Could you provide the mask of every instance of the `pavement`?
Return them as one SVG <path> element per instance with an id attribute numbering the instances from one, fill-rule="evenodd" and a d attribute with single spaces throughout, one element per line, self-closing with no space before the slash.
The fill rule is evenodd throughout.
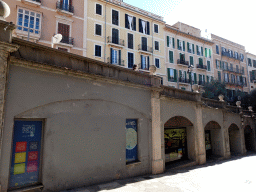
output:
<path id="1" fill-rule="evenodd" d="M 256 153 L 251 153 L 245 156 L 234 156 L 227 160 L 215 159 L 209 160 L 206 164 L 180 168 L 171 166 L 167 167 L 165 173 L 157 175 L 148 175 L 110 182 L 77 189 L 69 190 L 69 192 L 167 192 L 237 192 L 256 192 Z"/>

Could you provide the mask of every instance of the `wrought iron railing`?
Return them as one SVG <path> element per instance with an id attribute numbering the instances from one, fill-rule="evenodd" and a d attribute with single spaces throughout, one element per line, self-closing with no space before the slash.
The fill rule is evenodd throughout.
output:
<path id="1" fill-rule="evenodd" d="M 139 44 L 138 46 L 138 50 L 140 50 L 152 53 L 153 52 L 153 48 L 142 44 Z"/>
<path id="2" fill-rule="evenodd" d="M 74 45 L 74 38 L 70 37 L 67 37 L 63 36 L 61 41 L 59 42 L 67 44 Z"/>
<path id="3" fill-rule="evenodd" d="M 125 45 L 124 40 L 117 38 L 116 37 L 108 36 L 107 38 L 107 42 L 110 43 L 116 44 L 122 46 L 124 46 Z"/>
<path id="4" fill-rule="evenodd" d="M 197 68 L 207 70 L 207 66 L 205 65 L 197 64 Z"/>
<path id="5" fill-rule="evenodd" d="M 178 59 L 177 62 L 177 64 L 187 65 L 188 67 L 189 63 L 188 61 Z"/>
<path id="6" fill-rule="evenodd" d="M 63 2 L 57 2 L 56 4 L 56 8 L 62 10 L 72 13 L 74 13 L 74 6 L 62 3 Z"/>

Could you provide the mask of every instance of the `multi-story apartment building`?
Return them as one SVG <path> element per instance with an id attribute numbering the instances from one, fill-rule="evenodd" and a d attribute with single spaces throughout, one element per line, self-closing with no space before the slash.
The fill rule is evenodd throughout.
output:
<path id="1" fill-rule="evenodd" d="M 248 74 L 248 76 L 249 74 L 248 79 L 249 84 L 250 92 L 251 90 L 256 88 L 256 55 L 252 54 L 248 52 L 246 52 L 247 66 Z"/>
<path id="2" fill-rule="evenodd" d="M 60 43 L 54 44 L 54 48 L 80 55 L 86 56 L 86 29 L 85 31 L 87 25 L 86 12 L 87 5 L 86 1 L 58 0 L 4 0 L 10 7 L 11 13 L 7 20 L 8 22 L 12 22 L 16 25 L 16 29 L 14 32 L 14 36 L 48 46 L 51 46 L 52 41 L 52 37 L 56 34 L 62 34 L 62 39 Z"/>
<path id="3" fill-rule="evenodd" d="M 107 1 L 103 0 L 90 0 L 88 3 L 88 14 L 87 37 L 87 57 L 93 58 L 98 60 L 132 69 L 135 64 L 138 69 L 146 71 L 148 70 L 150 65 L 155 65 L 157 69 L 156 73 L 162 76 L 165 74 L 164 57 L 164 27 L 165 23 L 162 17 L 130 5 L 119 0 L 111 0 Z"/>
<path id="4" fill-rule="evenodd" d="M 191 85 L 193 84 L 204 85 L 212 80 L 214 75 L 213 70 L 212 48 L 213 42 L 205 38 L 201 37 L 201 30 L 196 28 L 180 22 L 175 23 L 177 24 L 171 25 L 165 25 L 165 57 L 166 69 L 167 73 L 164 79 L 165 84 L 171 86 L 185 90 L 191 90 Z"/>
<path id="5" fill-rule="evenodd" d="M 228 92 L 227 93 L 227 97 L 232 100 L 234 96 L 235 96 L 237 91 L 248 92 L 249 92 L 249 89 L 247 81 L 248 79 L 248 74 L 246 65 L 245 52 L 245 47 L 241 45 L 220 37 L 216 35 L 212 34 L 211 35 L 212 41 L 214 42 L 213 51 L 213 58 L 215 62 L 214 69 L 214 76 L 220 81 L 225 83 Z"/>

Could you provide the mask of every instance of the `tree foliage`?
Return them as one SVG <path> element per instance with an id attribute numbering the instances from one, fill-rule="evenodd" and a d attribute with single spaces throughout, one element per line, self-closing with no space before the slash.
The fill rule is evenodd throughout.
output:
<path id="1" fill-rule="evenodd" d="M 204 87 L 204 92 L 202 96 L 207 98 L 212 99 L 218 100 L 218 96 L 221 95 L 225 96 L 227 93 L 227 92 L 226 88 L 225 83 L 217 81 L 218 80 L 214 80 L 209 83 L 207 83 Z"/>

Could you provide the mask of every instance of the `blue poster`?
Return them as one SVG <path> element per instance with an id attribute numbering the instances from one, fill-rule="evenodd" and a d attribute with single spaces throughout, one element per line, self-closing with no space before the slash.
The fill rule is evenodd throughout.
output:
<path id="1" fill-rule="evenodd" d="M 24 121 L 16 120 L 14 123 L 13 147 L 12 150 L 12 159 L 11 163 L 10 174 L 9 189 L 24 187 L 36 184 L 39 182 L 40 160 L 41 145 L 42 129 L 42 121 Z"/>
<path id="2" fill-rule="evenodd" d="M 132 162 L 137 160 L 138 159 L 137 150 L 137 141 L 138 143 L 137 136 L 137 119 L 127 119 L 126 122 L 126 162 Z"/>

